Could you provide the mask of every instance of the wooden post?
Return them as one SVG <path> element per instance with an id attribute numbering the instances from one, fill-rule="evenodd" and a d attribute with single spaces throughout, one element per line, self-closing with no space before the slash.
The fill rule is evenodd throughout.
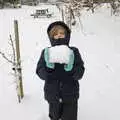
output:
<path id="1" fill-rule="evenodd" d="M 15 38 L 16 54 L 16 67 L 15 67 L 17 74 L 17 91 L 19 102 L 21 101 L 21 100 L 24 96 L 23 90 L 22 77 L 21 61 L 20 56 L 19 40 L 18 24 L 18 21 L 16 20 L 14 20 L 14 24 Z"/>

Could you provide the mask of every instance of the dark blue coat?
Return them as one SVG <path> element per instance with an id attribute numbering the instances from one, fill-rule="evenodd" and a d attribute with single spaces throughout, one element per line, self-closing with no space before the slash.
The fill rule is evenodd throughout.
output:
<path id="1" fill-rule="evenodd" d="M 44 57 L 44 49 L 42 52 L 39 60 L 37 65 L 36 72 L 39 77 L 43 80 L 45 80 L 44 91 L 45 95 L 45 99 L 49 101 L 50 102 L 58 100 L 59 100 L 61 97 L 63 101 L 73 100 L 77 100 L 79 97 L 79 84 L 78 79 L 79 81 L 82 77 L 84 73 L 85 68 L 84 67 L 84 63 L 82 59 L 78 49 L 75 47 L 69 47 L 70 30 L 69 29 L 64 23 L 59 21 L 59 22 L 52 23 L 48 28 L 48 34 L 49 36 L 49 32 L 52 27 L 53 26 L 57 24 L 62 25 L 67 31 L 66 38 L 64 39 L 68 42 L 65 42 L 65 45 L 69 45 L 67 46 L 72 49 L 74 53 L 75 58 L 74 61 L 74 66 L 72 70 L 68 72 L 64 70 L 64 64 L 55 63 L 55 68 L 53 69 L 47 68 L 46 65 Z M 57 45 L 55 44 L 57 43 L 53 43 L 52 38 L 50 38 L 51 44 L 53 46 Z"/>

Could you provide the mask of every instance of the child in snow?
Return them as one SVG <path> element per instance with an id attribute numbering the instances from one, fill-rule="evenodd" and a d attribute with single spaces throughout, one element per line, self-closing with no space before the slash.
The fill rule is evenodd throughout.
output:
<path id="1" fill-rule="evenodd" d="M 44 90 L 44 94 L 45 98 L 48 102 L 49 106 L 49 116 L 51 120 L 60 120 L 58 119 L 65 120 L 77 120 L 78 99 L 79 97 L 79 84 L 78 79 L 79 81 L 82 77 L 84 73 L 85 68 L 84 67 L 84 63 L 82 59 L 78 49 L 74 47 L 69 46 L 70 36 L 71 32 L 69 28 L 64 22 L 60 21 L 57 21 L 51 24 L 50 24 L 47 30 L 48 35 L 51 43 L 51 47 L 48 47 L 44 49 L 43 50 L 37 65 L 36 72 L 39 77 L 44 80 L 45 80 Z"/>

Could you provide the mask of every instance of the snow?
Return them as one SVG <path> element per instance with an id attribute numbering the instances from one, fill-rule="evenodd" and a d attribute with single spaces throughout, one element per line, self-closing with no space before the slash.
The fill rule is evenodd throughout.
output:
<path id="1" fill-rule="evenodd" d="M 58 45 L 60 46 L 55 46 L 48 49 L 49 51 L 49 62 L 52 63 L 62 63 L 60 64 L 64 63 L 68 64 L 70 60 L 70 56 L 72 52 L 73 51 L 69 48 L 67 47 L 69 46 L 63 45 Z"/>
<path id="2" fill-rule="evenodd" d="M 85 68 L 86 68 L 84 76 L 80 82 L 80 96 L 79 103 L 78 120 L 120 120 L 120 113 L 119 115 L 120 108 L 120 80 L 119 82 L 120 74 L 120 63 L 119 65 L 120 57 L 120 17 L 110 16 L 110 10 L 104 7 L 99 9 L 93 14 L 90 12 L 83 12 L 81 20 L 83 25 L 81 26 L 77 22 L 77 25 L 73 27 L 70 45 L 78 47 L 85 63 Z M 0 119 L 3 120 L 48 120 L 48 105 L 43 96 L 43 91 L 44 81 L 39 79 L 35 72 L 36 66 L 41 53 L 41 50 L 45 47 L 50 46 L 46 30 L 50 23 L 57 20 L 61 20 L 60 12 L 55 8 L 57 7 L 48 5 L 47 6 L 41 5 L 42 6 L 37 6 L 37 10 L 42 7 L 48 7 L 54 12 L 54 16 L 51 18 L 43 18 L 33 19 L 30 15 L 36 8 L 36 7 L 27 6 L 23 6 L 22 9 L 4 9 L 0 10 L 0 50 L 4 52 L 9 53 L 10 48 L 8 44 L 9 35 L 11 34 L 14 40 L 14 19 L 17 19 L 19 23 L 19 31 L 21 55 L 22 64 L 23 84 L 25 96 L 21 104 L 18 103 L 16 94 L 14 77 L 11 69 L 12 66 L 8 63 L 0 56 Z M 82 30 L 79 28 L 82 27 L 82 29 Z"/>

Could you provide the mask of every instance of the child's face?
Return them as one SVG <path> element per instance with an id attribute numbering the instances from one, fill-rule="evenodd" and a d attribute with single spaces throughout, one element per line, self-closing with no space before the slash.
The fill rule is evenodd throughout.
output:
<path id="1" fill-rule="evenodd" d="M 65 34 L 64 30 L 60 29 L 59 28 L 57 32 L 54 36 L 53 35 L 54 39 L 65 38 Z"/>

